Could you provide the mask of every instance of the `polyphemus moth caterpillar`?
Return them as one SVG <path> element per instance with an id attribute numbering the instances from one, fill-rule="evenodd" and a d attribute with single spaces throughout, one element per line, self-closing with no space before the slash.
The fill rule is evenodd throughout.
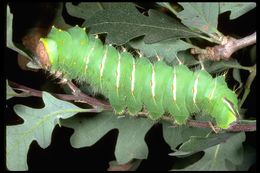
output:
<path id="1" fill-rule="evenodd" d="M 119 52 L 111 45 L 104 44 L 95 36 L 86 34 L 85 29 L 76 26 L 64 31 L 53 27 L 47 38 L 41 38 L 37 47 L 37 55 L 42 66 L 46 70 L 62 73 L 67 80 L 75 79 L 89 83 L 94 89 L 108 98 L 116 113 L 121 114 L 126 110 L 132 115 L 136 115 L 144 106 L 148 112 L 151 119 L 156 120 L 160 118 L 163 114 L 167 113 L 179 124 L 184 124 L 191 113 L 195 113 L 201 111 L 210 115 L 215 118 L 217 127 L 227 129 L 231 124 L 237 120 L 238 114 L 238 102 L 236 94 L 231 90 L 228 87 L 223 76 L 219 76 L 214 78 L 207 72 L 204 69 L 193 72 L 186 66 L 181 64 L 174 67 L 168 66 L 164 61 L 159 61 L 153 64 L 146 58 L 141 58 L 135 59 L 132 54 L 126 51 Z"/>

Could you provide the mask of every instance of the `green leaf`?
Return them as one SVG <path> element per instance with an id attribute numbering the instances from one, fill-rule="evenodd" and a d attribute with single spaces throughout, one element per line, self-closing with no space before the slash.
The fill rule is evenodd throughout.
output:
<path id="1" fill-rule="evenodd" d="M 217 27 L 218 23 L 219 8 L 219 4 L 210 2 L 211 3 L 197 3 L 199 2 L 193 3 L 188 3 L 184 2 L 186 3 L 178 3 L 185 9 L 178 13 L 177 14 L 177 18 L 178 16 L 181 20 L 183 24 L 192 29 L 196 29 L 208 34 L 217 33 L 218 33 Z"/>
<path id="2" fill-rule="evenodd" d="M 159 42 L 151 44 L 146 44 L 143 39 L 136 39 L 129 42 L 129 43 L 133 48 L 138 49 L 142 52 L 141 53 L 148 57 L 154 57 L 159 56 L 162 60 L 163 58 L 166 62 L 171 63 L 174 59 L 177 63 L 176 56 L 177 58 L 177 53 L 180 51 L 186 50 L 193 47 L 194 46 L 190 44 L 181 40 L 166 40 Z"/>
<path id="3" fill-rule="evenodd" d="M 232 20 L 237 18 L 241 16 L 251 10 L 255 8 L 256 7 L 256 3 L 254 2 L 248 2 L 240 3 L 242 2 L 237 3 L 239 2 L 234 3 L 226 2 L 221 2 L 220 5 L 220 13 L 223 13 L 227 11 L 231 11 L 230 18 Z"/>
<path id="4" fill-rule="evenodd" d="M 210 132 L 210 129 L 205 128 L 201 128 L 191 127 L 183 125 L 184 126 L 171 127 L 171 124 L 167 122 L 163 122 L 163 135 L 164 139 L 166 142 L 171 148 L 171 149 L 175 151 L 177 146 L 182 143 L 190 139 L 191 136 L 204 136 Z"/>
<path id="5" fill-rule="evenodd" d="M 207 72 L 212 73 L 210 74 L 217 73 L 218 73 L 231 68 L 241 69 L 245 70 L 249 70 L 249 68 L 245 66 L 240 65 L 236 59 L 230 59 L 226 61 L 220 61 L 216 62 L 210 61 L 208 60 L 203 62 L 205 68 Z"/>
<path id="6" fill-rule="evenodd" d="M 178 52 L 177 57 L 178 55 L 178 57 L 181 61 L 182 63 L 189 67 L 189 66 L 193 66 L 198 65 L 201 63 L 197 60 L 196 59 L 192 54 L 189 54 L 191 53 L 187 50 L 188 51 L 182 51 Z M 179 64 L 179 62 L 177 63 L 177 62 L 173 64 L 175 65 Z"/>
<path id="7" fill-rule="evenodd" d="M 63 17 L 62 13 L 64 8 L 63 9 L 63 4 L 64 3 L 60 2 L 57 8 L 57 9 L 54 19 L 53 23 L 56 27 L 64 29 L 68 29 L 72 26 L 68 24 L 67 24 L 64 18 Z"/>
<path id="8" fill-rule="evenodd" d="M 248 171 L 248 170 L 252 164 L 256 162 L 256 149 L 248 145 L 245 145 L 244 150 L 243 160 L 241 164 L 237 165 L 236 166 L 236 170 L 243 171 Z"/>
<path id="9" fill-rule="evenodd" d="M 123 164 L 128 162 L 132 159 L 143 159 L 147 158 L 148 152 L 148 148 L 144 140 L 145 135 L 149 129 L 153 126 L 154 122 L 147 119 L 129 116 L 119 118 L 111 112 L 105 112 L 97 115 L 93 117 L 81 117 L 77 116 L 70 119 L 61 121 L 62 125 L 74 129 L 74 133 L 70 139 L 71 145 L 75 148 L 79 148 L 93 145 L 108 132 L 113 129 L 118 129 L 119 133 L 115 150 L 115 154 L 116 160 L 119 164 Z"/>
<path id="10" fill-rule="evenodd" d="M 13 43 L 12 34 L 13 36 L 12 29 L 13 15 L 10 11 L 10 8 L 8 4 L 7 6 L 7 20 L 6 18 L 7 24 L 6 29 L 7 27 L 6 36 L 6 46 L 11 49 L 22 55 L 30 60 L 32 60 L 31 56 L 20 48 L 23 46 L 15 45 L 15 43 Z"/>
<path id="11" fill-rule="evenodd" d="M 256 45 L 252 46 L 252 48 L 250 50 L 250 59 L 252 64 L 256 64 L 256 56 L 257 58 L 256 51 Z"/>
<path id="12" fill-rule="evenodd" d="M 226 171 L 230 170 L 230 168 L 234 169 L 236 167 L 233 165 L 239 165 L 242 163 L 243 159 L 243 152 L 242 143 L 245 139 L 245 134 L 246 133 L 242 132 L 234 135 L 228 140 L 224 143 L 211 147 L 203 151 L 206 153 L 204 155 L 200 160 L 189 166 L 183 169 L 173 169 L 173 171 L 190 171 L 188 170 L 197 171 L 206 171 L 204 170 L 211 171 Z M 228 160 L 230 164 L 234 164 L 232 165 L 227 165 L 226 162 Z"/>
<path id="13" fill-rule="evenodd" d="M 127 5 L 122 4 L 121 8 L 107 9 L 97 12 L 82 25 L 90 28 L 90 33 L 95 34 L 108 33 L 107 40 L 108 43 L 119 45 L 125 44 L 125 43 L 134 38 L 145 35 L 144 40 L 147 43 L 152 43 L 171 38 L 173 39 L 182 38 L 196 37 L 199 35 L 184 26 L 175 19 L 155 10 L 149 10 L 148 15 L 150 16 L 146 16 L 140 13 L 133 4 Z"/>
<path id="14" fill-rule="evenodd" d="M 221 143 L 224 142 L 234 135 L 234 133 L 223 133 L 219 134 L 212 134 L 208 136 L 191 136 L 189 140 L 182 144 L 177 152 L 173 153 L 172 156 L 176 156 L 181 155 L 184 153 L 193 153 L 197 152 L 202 151 L 213 146 Z"/>
<path id="15" fill-rule="evenodd" d="M 72 3 L 67 3 L 65 4 L 68 14 L 71 14 L 69 15 L 73 16 L 87 20 L 96 12 L 100 10 L 103 10 L 102 3 L 96 2 L 88 3 L 90 2 L 86 2 L 82 3 L 82 2 L 77 5 L 73 5 Z"/>
<path id="16" fill-rule="evenodd" d="M 43 99 L 45 107 L 41 109 L 36 109 L 32 108 L 22 105 L 15 105 L 14 110 L 24 121 L 24 123 L 17 125 L 7 126 L 6 131 L 6 158 L 7 168 L 10 170 L 28 170 L 27 161 L 27 155 L 29 147 L 33 140 L 36 140 L 41 147 L 45 148 L 49 146 L 51 141 L 51 135 L 54 128 L 59 122 L 60 118 L 68 118 L 74 115 L 79 112 L 88 112 L 88 109 L 82 109 L 68 102 L 63 101 L 57 99 L 46 92 L 43 92 Z"/>
<path id="17" fill-rule="evenodd" d="M 114 3 L 91 2 L 80 2 L 79 4 L 75 5 L 74 5 L 71 3 L 66 3 L 65 5 L 68 13 L 73 16 L 80 18 L 81 18 L 87 21 L 88 19 L 94 15 L 97 11 L 101 11 L 105 9 L 112 8 L 110 9 L 120 8 L 121 6 L 125 7 L 125 5 L 132 5 L 129 3 L 121 3 L 123 2 L 118 3 L 112 2 Z"/>

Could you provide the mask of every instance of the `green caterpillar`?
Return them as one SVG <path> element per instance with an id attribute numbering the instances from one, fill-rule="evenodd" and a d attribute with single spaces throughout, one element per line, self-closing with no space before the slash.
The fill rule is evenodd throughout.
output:
<path id="1" fill-rule="evenodd" d="M 217 126 L 224 129 L 228 128 L 231 124 L 237 120 L 238 112 L 238 102 L 236 94 L 228 88 L 223 76 L 219 76 L 214 78 L 204 70 L 200 70 L 192 72 L 183 64 L 178 65 L 173 68 L 169 66 L 162 61 L 159 61 L 153 64 L 146 58 L 135 59 L 131 54 L 125 51 L 120 52 L 111 45 L 105 45 L 96 37 L 86 34 L 85 29 L 76 26 L 64 31 L 53 27 L 47 38 L 41 38 L 37 47 L 37 54 L 43 68 L 52 72 L 58 72 L 63 74 L 66 79 L 75 79 L 89 83 L 94 89 L 108 98 L 116 113 L 120 114 L 127 110 L 132 115 L 136 115 L 144 106 L 149 113 L 149 117 L 154 120 L 159 119 L 163 114 L 168 113 L 179 124 L 184 124 L 191 113 L 195 113 L 201 111 L 206 113 L 215 118 Z"/>

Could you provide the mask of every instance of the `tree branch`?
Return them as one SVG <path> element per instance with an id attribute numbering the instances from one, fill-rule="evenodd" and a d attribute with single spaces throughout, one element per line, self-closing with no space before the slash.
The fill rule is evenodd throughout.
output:
<path id="1" fill-rule="evenodd" d="M 229 131 L 236 132 L 245 131 L 243 132 L 250 131 L 256 131 L 256 123 L 248 124 L 237 124 L 239 123 L 232 125 L 226 130 Z M 195 127 L 198 127 L 211 128 L 210 124 L 207 122 L 201 122 L 193 120 L 188 120 L 187 123 L 187 125 Z"/>
<path id="2" fill-rule="evenodd" d="M 192 48 L 191 50 L 191 54 L 198 54 L 198 58 L 201 59 L 207 59 L 215 61 L 218 61 L 222 59 L 224 60 L 228 60 L 234 52 L 235 52 L 240 49 L 256 43 L 256 32 L 254 32 L 254 33 L 250 35 L 240 39 L 236 39 L 228 36 L 223 39 L 224 40 L 221 45 L 217 45 L 213 47 L 206 47 L 206 49 Z"/>
<path id="3" fill-rule="evenodd" d="M 60 99 L 70 101 L 81 102 L 86 103 L 95 107 L 97 106 L 101 107 L 105 110 L 112 110 L 112 107 L 107 103 L 86 95 L 82 93 L 79 95 L 60 94 L 58 94 L 52 93 L 54 96 Z M 36 90 L 11 81 L 8 81 L 9 85 L 14 89 L 22 91 L 27 94 L 38 97 L 42 97 L 42 91 Z"/>
<path id="4" fill-rule="evenodd" d="M 55 96 L 63 100 L 81 102 L 86 103 L 93 106 L 94 107 L 102 107 L 104 111 L 105 110 L 113 110 L 111 105 L 103 101 L 90 97 L 86 95 L 80 91 L 80 93 L 77 92 L 78 88 L 72 83 L 70 87 L 72 87 L 77 94 L 73 95 L 63 94 L 57 94 L 51 93 Z M 39 91 L 16 83 L 11 81 L 8 81 L 9 85 L 14 88 L 13 89 L 22 91 L 27 95 L 35 96 L 38 97 L 42 97 L 42 91 Z M 238 123 L 231 126 L 226 130 L 229 131 L 237 132 L 241 131 L 256 131 L 256 123 L 246 124 L 238 124 Z M 186 124 L 189 126 L 193 127 L 204 128 L 211 128 L 211 127 L 208 122 L 203 122 L 195 120 L 187 120 Z M 169 122 L 174 126 L 172 127 L 176 127 L 179 126 L 175 123 L 174 123 L 172 118 L 163 115 L 162 119 Z M 148 118 L 148 113 L 146 112 L 140 112 L 138 115 L 139 117 Z"/>

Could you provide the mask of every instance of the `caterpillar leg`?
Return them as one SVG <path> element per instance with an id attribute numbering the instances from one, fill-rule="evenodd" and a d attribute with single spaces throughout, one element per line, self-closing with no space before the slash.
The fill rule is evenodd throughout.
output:
<path id="1" fill-rule="evenodd" d="M 203 62 L 203 61 L 200 57 L 199 62 L 201 66 L 201 70 L 205 70 Z"/>
<path id="2" fill-rule="evenodd" d="M 62 79 L 62 72 L 58 71 L 55 71 L 53 75 L 57 78 Z"/>
<path id="3" fill-rule="evenodd" d="M 67 80 L 66 83 L 71 90 L 73 94 L 74 95 L 79 96 L 81 93 L 82 92 L 78 89 L 79 88 L 72 83 L 72 82 Z"/>
<path id="4" fill-rule="evenodd" d="M 115 114 L 122 115 L 125 113 L 125 100 L 124 96 L 119 95 L 121 96 L 119 96 L 114 93 L 112 94 L 110 94 L 109 99 L 110 104 L 113 106 L 114 110 L 117 113 Z"/>
<path id="5" fill-rule="evenodd" d="M 69 79 L 63 78 L 57 83 L 62 84 L 67 84 L 68 80 Z"/>
<path id="6" fill-rule="evenodd" d="M 219 133 L 221 129 L 213 125 L 212 122 L 209 121 L 208 123 L 210 127 L 216 134 Z"/>

